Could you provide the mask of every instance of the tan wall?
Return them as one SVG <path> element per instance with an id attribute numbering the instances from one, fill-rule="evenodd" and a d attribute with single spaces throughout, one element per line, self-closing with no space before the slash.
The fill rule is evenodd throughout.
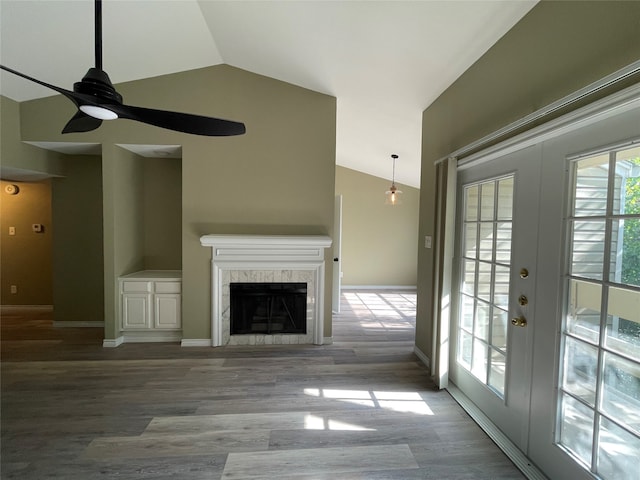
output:
<path id="1" fill-rule="evenodd" d="M 52 266 L 51 257 L 53 232 L 51 217 L 51 186 L 49 180 L 37 182 L 0 182 L 0 212 L 1 288 L 0 293 L 2 305 L 52 305 Z M 6 194 L 5 187 L 10 184 L 16 184 L 20 190 L 17 195 Z M 32 224 L 43 224 L 44 231 L 36 234 L 32 229 Z M 10 285 L 16 285 L 17 294 L 10 294 Z M 15 235 L 9 235 L 9 227 L 15 227 Z"/>
<path id="2" fill-rule="evenodd" d="M 78 321 L 87 322 L 104 321 L 104 302 L 102 222 L 102 181 L 101 160 L 99 156 L 79 156 L 64 156 L 65 177 L 52 179 L 53 243 L 53 281 L 54 321 Z"/>
<path id="3" fill-rule="evenodd" d="M 435 186 L 433 162 L 481 137 L 490 133 L 627 65 L 640 58 L 640 45 L 637 34 L 640 15 L 640 2 L 559 2 L 543 1 L 538 4 L 515 26 L 432 104 L 423 112 L 423 127 L 420 214 L 420 238 L 434 233 Z M 416 344 L 427 356 L 431 357 L 433 250 L 419 249 L 417 331 Z"/>
<path id="4" fill-rule="evenodd" d="M 142 158 L 144 186 L 143 190 L 144 232 L 144 268 L 154 270 L 180 270 L 182 266 L 182 235 L 181 231 L 182 219 L 182 183 L 181 158 Z"/>
<path id="5" fill-rule="evenodd" d="M 419 189 L 397 184 L 398 189 L 403 191 L 402 198 L 402 205 L 394 206 L 385 205 L 385 191 L 390 187 L 390 180 L 369 175 L 346 168 L 338 166 L 336 170 L 336 194 L 343 196 L 342 268 L 343 274 L 342 285 L 347 286 L 415 286 L 417 279 L 417 258 Z"/>
<path id="6" fill-rule="evenodd" d="M 107 122 L 95 132 L 62 136 L 58 132 L 74 112 L 73 106 L 60 96 L 21 103 L 22 138 L 27 140 L 97 142 L 102 144 L 104 234 L 105 338 L 116 338 L 116 277 L 144 266 L 145 261 L 144 216 L 136 204 L 144 203 L 139 176 L 143 176 L 144 169 L 138 171 L 131 154 L 116 144 L 155 144 L 182 145 L 182 213 L 183 337 L 193 339 L 210 338 L 210 250 L 200 246 L 200 235 L 213 233 L 310 234 L 333 234 L 333 214 L 335 171 L 335 126 L 336 103 L 334 98 L 224 65 L 118 85 L 118 89 L 129 104 L 215 116 L 245 121 L 248 134 L 237 137 L 202 137 L 178 133 L 125 120 Z M 327 252 L 326 305 L 330 305 L 332 267 L 331 252 Z M 330 307 L 325 310 L 325 337 L 331 334 Z"/>
<path id="7" fill-rule="evenodd" d="M 29 183 L 12 181 L 3 183 L 0 193 L 1 224 L 0 247 L 1 252 L 0 271 L 1 282 L 0 301 L 3 305 L 51 305 L 53 301 L 51 252 L 52 248 L 51 201 L 51 186 L 48 181 Z M 59 175 L 63 169 L 58 155 L 20 142 L 20 128 L 19 103 L 0 96 L 0 165 L 24 170 L 47 171 Z M 4 186 L 8 183 L 17 184 L 21 190 L 18 195 L 10 196 L 4 193 Z M 45 223 L 45 233 L 36 235 L 30 230 L 33 223 Z M 9 237 L 8 226 L 16 226 L 16 235 Z M 10 285 L 17 285 L 18 294 L 10 294 Z"/>
<path id="8" fill-rule="evenodd" d="M 60 159 L 60 154 L 44 150 L 21 142 L 20 104 L 0 95 L 0 164 L 3 168 L 7 167 L 38 172 L 46 172 L 52 175 L 64 175 L 64 164 Z"/>
<path id="9" fill-rule="evenodd" d="M 111 159 L 117 180 L 113 209 L 114 221 L 113 233 L 115 237 L 115 252 L 114 263 L 119 274 L 126 274 L 145 269 L 144 260 L 144 177 L 143 163 L 138 155 L 117 146 Z"/>

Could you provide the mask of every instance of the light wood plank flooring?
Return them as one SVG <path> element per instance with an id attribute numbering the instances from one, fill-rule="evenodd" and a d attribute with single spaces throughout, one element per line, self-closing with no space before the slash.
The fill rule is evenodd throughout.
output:
<path id="1" fill-rule="evenodd" d="M 182 348 L 177 344 L 126 344 L 114 349 L 102 349 L 102 331 L 94 328 L 52 328 L 50 314 L 5 314 L 2 319 L 2 412 L 1 479 L 152 479 L 156 480 L 235 479 L 524 479 L 517 469 L 445 391 L 436 391 L 425 368 L 413 353 L 416 293 L 403 291 L 345 291 L 342 298 L 342 312 L 334 317 L 333 345 L 200 348 Z"/>

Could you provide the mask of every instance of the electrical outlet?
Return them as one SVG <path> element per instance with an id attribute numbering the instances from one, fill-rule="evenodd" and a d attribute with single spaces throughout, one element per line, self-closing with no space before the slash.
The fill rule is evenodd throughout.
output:
<path id="1" fill-rule="evenodd" d="M 17 294 L 17 285 L 11 285 L 10 288 L 10 293 L 13 294 Z"/>
<path id="2" fill-rule="evenodd" d="M 425 248 L 426 248 L 430 249 L 432 246 L 432 237 L 430 236 L 425 236 Z"/>

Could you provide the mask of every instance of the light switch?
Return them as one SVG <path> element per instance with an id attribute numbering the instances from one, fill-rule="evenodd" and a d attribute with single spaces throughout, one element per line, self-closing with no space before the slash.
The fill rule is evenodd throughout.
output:
<path id="1" fill-rule="evenodd" d="M 10 236 L 14 236 L 15 234 L 15 227 L 11 226 L 9 228 L 9 234 Z"/>

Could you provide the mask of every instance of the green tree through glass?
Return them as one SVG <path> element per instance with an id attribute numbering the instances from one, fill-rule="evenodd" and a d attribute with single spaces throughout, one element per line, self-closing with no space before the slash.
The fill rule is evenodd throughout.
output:
<path id="1" fill-rule="evenodd" d="M 640 285 L 640 221 L 626 221 L 624 224 L 624 232 L 625 246 L 622 256 L 622 282 L 626 284 L 635 285 Z M 640 214 L 640 177 L 637 176 L 633 177 L 628 177 L 625 182 L 625 214 Z M 640 157 L 628 160 L 636 167 L 640 167 Z"/>

